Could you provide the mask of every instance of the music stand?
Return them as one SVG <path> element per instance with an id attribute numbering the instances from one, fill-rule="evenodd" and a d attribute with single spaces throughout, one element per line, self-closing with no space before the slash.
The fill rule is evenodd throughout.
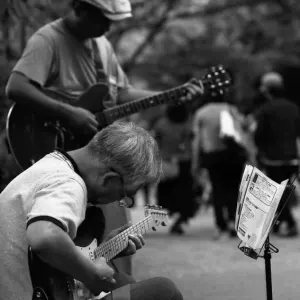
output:
<path id="1" fill-rule="evenodd" d="M 290 198 L 291 194 L 295 190 L 295 186 L 293 183 L 297 177 L 293 181 L 286 186 L 277 209 L 268 235 L 261 249 L 253 249 L 248 247 L 242 246 L 243 242 L 238 245 L 238 248 L 246 255 L 254 259 L 260 258 L 264 258 L 265 262 L 265 270 L 266 292 L 266 300 L 273 300 L 272 284 L 271 261 L 272 254 L 279 252 L 279 249 L 274 246 L 274 245 L 270 243 L 270 239 L 269 237 L 271 230 L 276 223 L 280 214 Z M 260 254 L 264 248 L 263 255 Z"/>

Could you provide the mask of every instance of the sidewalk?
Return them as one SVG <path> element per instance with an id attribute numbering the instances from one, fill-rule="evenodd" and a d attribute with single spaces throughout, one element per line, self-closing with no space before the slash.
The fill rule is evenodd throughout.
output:
<path id="1" fill-rule="evenodd" d="M 212 240 L 213 228 L 213 219 L 212 210 L 198 212 L 197 216 L 186 227 L 186 234 L 182 236 L 172 236 L 168 234 L 169 227 L 161 227 L 155 232 L 150 232 L 145 235 L 146 245 L 134 257 L 134 274 L 136 278 L 141 279 L 156 276 L 163 276 L 171 278 L 178 286 L 183 293 L 184 299 L 189 300 L 203 299 L 208 300 L 224 300 L 241 299 L 245 300 L 266 299 L 264 264 L 264 259 L 254 260 L 244 255 L 237 247 L 240 241 L 236 238 L 225 242 L 217 242 Z M 279 253 L 272 256 L 273 299 L 298 300 L 300 293 L 300 237 L 291 239 L 278 238 L 272 236 L 270 240 L 279 249 Z M 134 223 L 144 218 L 143 207 L 139 203 L 138 207 L 132 210 L 132 219 Z M 298 220 L 300 220 L 300 208 L 295 211 Z"/>

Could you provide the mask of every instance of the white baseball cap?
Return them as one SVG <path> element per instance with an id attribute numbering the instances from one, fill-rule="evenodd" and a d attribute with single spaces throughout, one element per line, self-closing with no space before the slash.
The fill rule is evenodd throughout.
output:
<path id="1" fill-rule="evenodd" d="M 81 0 L 79 1 L 84 2 L 94 6 L 100 9 L 107 18 L 111 20 L 116 21 L 122 20 L 126 18 L 132 17 L 132 12 L 131 5 L 129 0 Z"/>
<path id="2" fill-rule="evenodd" d="M 283 86 L 283 81 L 284 81 L 282 77 L 279 73 L 275 72 L 268 72 L 262 76 L 261 81 L 262 85 L 267 86 L 265 87 L 275 86 L 279 86 L 277 87 Z"/>

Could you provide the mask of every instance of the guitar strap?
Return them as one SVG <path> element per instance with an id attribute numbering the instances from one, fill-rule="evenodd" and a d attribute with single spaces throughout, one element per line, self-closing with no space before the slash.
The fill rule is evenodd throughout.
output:
<path id="1" fill-rule="evenodd" d="M 109 92 L 107 96 L 105 96 L 102 100 L 104 107 L 107 108 L 112 107 L 116 105 L 116 99 L 114 99 L 112 91 L 112 87 L 109 81 L 108 75 L 105 73 L 103 63 L 99 49 L 99 47 L 95 39 L 92 39 L 93 58 L 95 70 L 96 72 L 96 79 L 97 83 L 102 83 L 106 84 L 109 88 Z"/>
<path id="2" fill-rule="evenodd" d="M 95 39 L 92 39 L 93 58 L 96 74 L 96 78 L 97 82 L 101 82 L 107 84 L 108 84 L 108 82 L 107 75 L 105 74 L 103 65 L 99 50 L 99 48 Z"/>

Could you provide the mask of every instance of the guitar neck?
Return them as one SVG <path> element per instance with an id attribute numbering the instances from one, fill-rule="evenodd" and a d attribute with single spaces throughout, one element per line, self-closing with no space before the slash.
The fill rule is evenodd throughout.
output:
<path id="1" fill-rule="evenodd" d="M 181 86 L 168 90 L 164 92 L 153 95 L 142 99 L 136 100 L 107 109 L 101 113 L 105 115 L 106 120 L 110 123 L 122 118 L 126 117 L 143 110 L 153 107 L 171 102 L 175 103 L 180 97 L 186 95 L 187 89 L 185 85 L 181 85 Z M 205 82 L 201 82 L 201 86 Z"/>
<path id="2" fill-rule="evenodd" d="M 143 234 L 147 232 L 153 225 L 153 219 L 151 216 L 147 216 L 147 217 L 140 221 L 134 225 L 128 228 L 113 238 L 106 242 L 102 244 L 94 250 L 94 256 L 97 260 L 98 257 L 104 257 L 108 262 L 122 251 L 128 246 L 128 235 L 131 234 Z"/>

